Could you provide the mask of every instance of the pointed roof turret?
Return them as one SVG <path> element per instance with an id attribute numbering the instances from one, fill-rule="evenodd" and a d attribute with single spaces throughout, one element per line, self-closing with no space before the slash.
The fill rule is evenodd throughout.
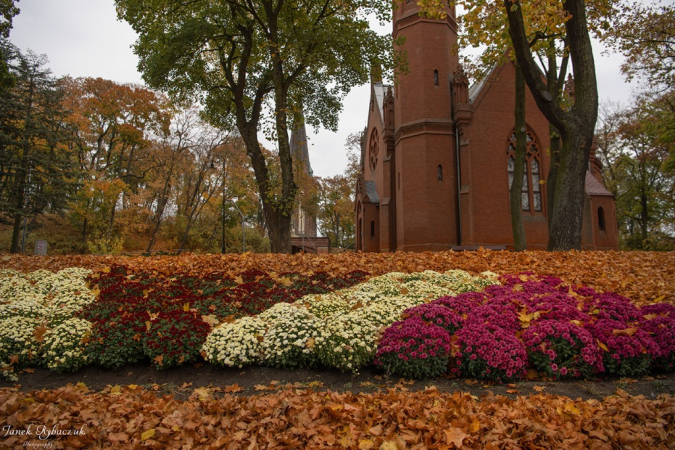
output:
<path id="1" fill-rule="evenodd" d="M 308 140 L 304 120 L 304 114 L 300 112 L 300 125 L 293 130 L 290 139 L 290 153 L 294 161 L 301 162 L 307 173 L 311 176 L 313 176 L 313 172 L 310 163 L 308 147 Z"/>

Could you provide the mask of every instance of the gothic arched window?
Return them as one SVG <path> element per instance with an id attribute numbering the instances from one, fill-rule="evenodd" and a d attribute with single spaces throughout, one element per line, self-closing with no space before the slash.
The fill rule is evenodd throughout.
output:
<path id="1" fill-rule="evenodd" d="M 369 146 L 369 150 L 370 168 L 373 172 L 375 169 L 378 161 L 379 145 L 379 136 L 376 128 L 372 130 Z"/>
<path id="2" fill-rule="evenodd" d="M 540 179 L 541 179 L 541 157 L 540 146 L 533 132 L 528 128 L 526 134 L 526 156 L 524 164 L 524 174 L 522 192 L 522 205 L 523 211 L 536 212 L 542 211 L 542 199 Z M 508 140 L 507 156 L 509 187 L 510 188 L 513 182 L 515 162 L 516 134 L 514 129 Z"/>
<path id="3" fill-rule="evenodd" d="M 598 209 L 598 224 L 599 230 L 601 230 L 605 231 L 606 230 L 605 217 L 604 210 L 601 206 Z"/>

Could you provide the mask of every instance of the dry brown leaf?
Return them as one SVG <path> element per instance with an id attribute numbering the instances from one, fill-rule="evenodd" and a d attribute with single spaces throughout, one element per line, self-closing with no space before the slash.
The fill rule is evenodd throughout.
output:
<path id="1" fill-rule="evenodd" d="M 41 325 L 37 327 L 34 329 L 33 334 L 37 342 L 41 342 L 44 340 L 44 336 L 48 329 L 45 325 Z"/>
<path id="2" fill-rule="evenodd" d="M 224 388 L 224 391 L 230 393 L 235 393 L 242 392 L 245 390 L 242 387 L 235 383 L 236 384 L 230 385 Z"/>
<path id="3" fill-rule="evenodd" d="M 451 427 L 448 429 L 444 430 L 446 440 L 448 444 L 453 443 L 457 448 L 461 448 L 463 442 L 467 435 L 463 430 L 455 427 Z"/>

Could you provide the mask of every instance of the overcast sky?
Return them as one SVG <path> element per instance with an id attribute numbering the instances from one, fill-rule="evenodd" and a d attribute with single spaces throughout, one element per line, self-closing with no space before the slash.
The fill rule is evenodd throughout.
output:
<path id="1" fill-rule="evenodd" d="M 46 54 L 49 60 L 49 66 L 55 76 L 70 75 L 74 77 L 100 77 L 123 83 L 142 83 L 142 79 L 136 68 L 138 60 L 130 48 L 137 36 L 128 24 L 118 21 L 113 0 L 21 0 L 17 3 L 22 12 L 15 18 L 10 40 L 23 51 L 29 49 L 39 54 Z M 370 88 L 366 85 L 355 89 L 345 98 L 343 111 L 340 117 L 339 133 L 332 133 L 321 129 L 317 135 L 308 129 L 311 165 L 316 176 L 330 176 L 342 173 L 347 163 L 344 142 L 349 134 L 363 129 L 366 123 Z M 626 102 L 630 97 L 632 87 L 624 83 L 619 69 L 622 59 L 617 56 L 608 57 L 601 54 L 602 48 L 596 45 L 595 53 L 600 101 L 612 100 Z"/>

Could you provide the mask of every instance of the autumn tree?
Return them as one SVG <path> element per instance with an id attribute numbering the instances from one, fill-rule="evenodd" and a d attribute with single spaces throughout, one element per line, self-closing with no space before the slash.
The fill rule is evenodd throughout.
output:
<path id="1" fill-rule="evenodd" d="M 351 179 L 345 175 L 337 175 L 332 177 L 318 178 L 319 188 L 317 196 L 319 227 L 322 234 L 330 239 L 331 246 L 337 248 L 349 248 L 354 246 L 354 187 Z"/>
<path id="2" fill-rule="evenodd" d="M 358 175 L 361 171 L 360 164 L 361 166 L 361 150 L 362 142 L 364 138 L 365 130 L 349 134 L 345 141 L 345 147 L 347 155 L 348 163 L 344 173 L 345 176 L 349 178 L 354 192 L 356 188 L 356 180 Z"/>
<path id="3" fill-rule="evenodd" d="M 586 6 L 584 0 L 569 0 L 559 3 L 557 9 L 566 19 L 564 23 L 567 48 L 571 59 L 575 83 L 575 93 L 574 104 L 568 109 L 557 103 L 555 94 L 543 79 L 531 51 L 523 16 L 521 1 L 504 0 L 503 4 L 508 17 L 510 35 L 516 57 L 528 85 L 539 108 L 544 115 L 560 132 L 561 141 L 553 204 L 549 209 L 549 250 L 561 250 L 580 249 L 585 179 L 588 160 L 593 139 L 598 110 L 598 95 L 594 61 L 588 28 Z"/>
<path id="4" fill-rule="evenodd" d="M 68 122 L 76 129 L 71 143 L 77 152 L 81 170 L 87 173 L 87 178 L 84 182 L 84 191 L 78 194 L 77 202 L 73 207 L 78 213 L 74 216 L 80 223 L 83 242 L 87 242 L 91 230 L 104 247 L 115 240 L 115 221 L 118 211 L 138 207 L 131 198 L 144 188 L 148 174 L 153 167 L 151 139 L 166 132 L 169 125 L 169 116 L 165 99 L 146 88 L 135 85 L 120 84 L 99 78 L 64 79 L 67 93 L 64 103 L 70 111 Z"/>
<path id="5" fill-rule="evenodd" d="M 485 25 L 472 22 L 474 30 L 480 35 L 491 34 L 502 37 L 507 30 L 518 63 L 538 106 L 551 125 L 551 155 L 552 163 L 547 182 L 547 194 L 549 206 L 549 250 L 565 250 L 580 247 L 585 173 L 597 117 L 598 102 L 594 63 L 589 34 L 588 17 L 597 32 L 608 29 L 607 17 L 611 16 L 613 9 L 612 2 L 594 1 L 588 11 L 584 0 L 536 2 L 523 2 L 506 0 L 500 4 L 507 18 L 506 27 L 502 26 L 500 21 L 503 14 L 496 13 L 498 3 L 478 1 L 467 3 L 478 6 L 481 11 L 487 11 Z M 574 104 L 566 105 L 559 101 L 568 57 L 571 62 L 575 81 L 575 93 Z M 534 55 L 538 55 L 544 69 L 545 79 Z M 439 10 L 432 5 L 428 8 L 432 13 Z M 562 41 L 563 45 L 554 44 L 556 39 Z M 559 135 L 561 148 L 556 150 Z M 561 55 L 563 60 L 558 66 L 558 59 Z M 492 45 L 493 51 L 500 47 Z"/>
<path id="6" fill-rule="evenodd" d="M 245 148 L 241 138 L 235 134 L 228 135 L 205 124 L 201 124 L 194 136 L 189 147 L 188 162 L 188 170 L 181 172 L 177 179 L 176 215 L 175 220 L 179 233 L 178 244 L 180 249 L 187 249 L 194 238 L 191 234 L 194 226 L 199 224 L 205 216 L 209 217 L 207 228 L 202 227 L 200 233 L 210 236 L 210 240 L 215 240 L 223 215 L 230 216 L 231 202 L 237 201 L 237 205 L 247 213 L 257 205 L 251 187 L 251 175 L 246 162 Z M 233 212 L 231 217 L 238 217 L 238 213 Z"/>
<path id="7" fill-rule="evenodd" d="M 627 108 L 612 105 L 602 110 L 599 131 L 598 153 L 603 163 L 603 177 L 615 196 L 617 207 L 617 218 L 623 246 L 633 249 L 675 249 L 675 236 L 672 231 L 675 224 L 675 166 L 672 155 L 675 149 L 675 136 L 672 125 L 675 114 L 675 95 L 671 92 L 657 96 L 641 95 L 636 98 L 633 105 Z"/>
<path id="8" fill-rule="evenodd" d="M 385 2 L 363 2 L 268 0 L 254 3 L 234 0 L 216 3 L 204 0 L 180 4 L 168 1 L 117 0 L 118 13 L 141 35 L 135 47 L 145 80 L 152 86 L 166 90 L 176 97 L 201 98 L 212 123 L 221 128 L 236 127 L 244 142 L 255 174 L 273 252 L 290 252 L 291 215 L 297 190 L 289 144 L 288 124 L 304 109 L 308 123 L 335 130 L 342 97 L 353 86 L 367 82 L 370 60 L 388 52 L 389 42 L 369 29 L 365 14 L 375 11 L 381 19 L 389 15 L 389 4 Z M 258 139 L 266 104 L 271 105 L 272 134 L 277 141 L 282 188 L 276 195 L 271 185 L 269 166 Z"/>
<path id="9" fill-rule="evenodd" d="M 157 241 L 158 235 L 162 221 L 174 191 L 175 179 L 181 171 L 187 164 L 188 153 L 198 118 L 198 112 L 194 108 L 175 112 L 170 128 L 152 143 L 151 159 L 153 168 L 148 186 L 151 193 L 150 207 L 152 211 L 151 230 L 146 252 L 151 252 Z"/>
<path id="10" fill-rule="evenodd" d="M 13 21 L 13 17 L 17 15 L 20 11 L 16 6 L 14 0 L 0 0 L 0 93 L 8 89 L 14 84 L 14 79 L 9 69 L 8 62 L 12 59 L 13 47 L 8 40 Z"/>
<path id="11" fill-rule="evenodd" d="M 0 193 L 0 220 L 13 226 L 10 251 L 14 253 L 21 251 L 21 236 L 22 224 L 25 232 L 28 220 L 46 211 L 63 211 L 77 175 L 72 152 L 65 144 L 67 127 L 64 119 L 67 113 L 61 102 L 62 89 L 46 67 L 46 57 L 29 52 L 25 55 L 14 48 L 13 59 L 8 61 L 11 74 L 15 81 L 14 86 L 0 94 Z"/>
<path id="12" fill-rule="evenodd" d="M 526 3 L 518 6 L 523 18 L 523 27 L 526 37 L 522 42 L 540 63 L 537 69 L 537 76 L 544 75 L 552 101 L 563 107 L 563 84 L 568 71 L 569 56 L 565 23 L 569 18 L 569 14 L 560 8 L 557 1 L 536 3 Z M 493 67 L 515 57 L 509 32 L 508 17 L 502 3 L 477 0 L 469 0 L 460 2 L 467 12 L 461 17 L 462 31 L 459 35 L 460 46 L 482 47 L 482 52 L 478 57 L 468 60 L 474 76 L 488 76 Z M 547 195 L 549 211 L 553 211 L 555 202 L 558 170 L 560 166 L 560 133 L 555 124 L 549 121 L 550 147 L 551 162 L 547 176 Z M 515 121 L 522 126 L 515 126 L 516 134 L 515 160 L 524 159 L 525 149 L 524 111 L 525 107 L 525 90 L 518 87 L 524 85 L 524 75 L 519 63 L 516 63 L 516 112 Z M 514 181 L 511 185 L 510 195 L 514 244 L 517 250 L 525 248 L 525 237 L 522 219 L 520 195 L 521 177 L 514 173 Z M 599 28 L 600 18 L 606 15 L 606 7 L 594 8 L 594 22 Z M 549 214 L 549 231 L 555 224 Z M 514 162 L 515 171 L 521 171 L 520 163 Z"/>
<path id="13" fill-rule="evenodd" d="M 621 53 L 626 59 L 620 68 L 628 80 L 639 78 L 646 81 L 651 86 L 664 89 L 675 89 L 675 7 L 672 3 L 664 5 L 659 3 L 648 4 L 635 2 L 624 4 L 614 16 L 611 30 L 602 35 L 603 41 L 613 49 Z"/>

